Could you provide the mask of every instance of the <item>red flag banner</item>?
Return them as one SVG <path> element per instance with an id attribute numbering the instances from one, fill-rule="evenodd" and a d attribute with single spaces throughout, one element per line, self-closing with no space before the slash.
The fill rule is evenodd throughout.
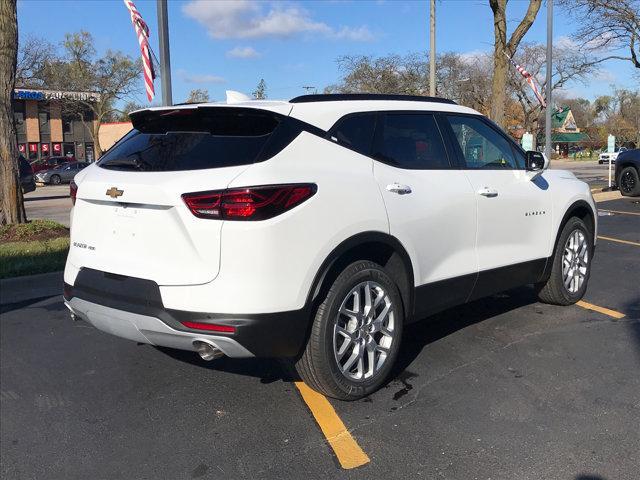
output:
<path id="1" fill-rule="evenodd" d="M 143 65 L 143 71 L 146 91 L 149 102 L 152 101 L 155 95 L 154 86 L 153 82 L 155 78 L 155 74 L 152 62 L 149 44 L 148 40 L 149 36 L 149 28 L 142 18 L 133 1 L 127 0 L 123 0 L 130 13 L 132 24 L 133 24 L 140 48 Z"/>

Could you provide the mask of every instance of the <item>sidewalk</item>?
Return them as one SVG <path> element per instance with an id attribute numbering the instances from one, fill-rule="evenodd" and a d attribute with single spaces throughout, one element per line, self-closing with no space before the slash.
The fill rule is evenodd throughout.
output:
<path id="1" fill-rule="evenodd" d="M 4 279 L 0 280 L 0 305 L 5 305 L 40 298 L 58 295 L 62 295 L 63 285 L 63 271 L 33 275 Z"/>

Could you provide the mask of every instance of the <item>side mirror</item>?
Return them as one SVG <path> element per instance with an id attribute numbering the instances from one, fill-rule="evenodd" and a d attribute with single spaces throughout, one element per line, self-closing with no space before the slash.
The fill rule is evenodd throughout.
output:
<path id="1" fill-rule="evenodd" d="M 548 161 L 543 153 L 535 151 L 526 151 L 526 171 L 540 172 L 548 167 Z"/>

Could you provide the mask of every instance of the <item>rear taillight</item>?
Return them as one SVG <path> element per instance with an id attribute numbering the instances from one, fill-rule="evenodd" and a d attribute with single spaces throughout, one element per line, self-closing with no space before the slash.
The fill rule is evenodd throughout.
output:
<path id="1" fill-rule="evenodd" d="M 75 205 L 76 201 L 77 192 L 78 188 L 77 184 L 72 180 L 71 179 L 70 186 L 70 196 L 72 201 L 72 205 Z"/>
<path id="2" fill-rule="evenodd" d="M 188 328 L 200 330 L 204 330 L 217 332 L 228 333 L 235 333 L 235 327 L 226 325 L 214 324 L 198 322 L 185 321 L 181 321 L 182 325 Z"/>
<path id="3" fill-rule="evenodd" d="M 292 184 L 286 185 L 262 186 L 183 194 L 182 198 L 192 213 L 197 217 L 202 218 L 232 220 L 262 220 L 274 217 L 300 204 L 315 194 L 317 190 L 316 184 Z"/>

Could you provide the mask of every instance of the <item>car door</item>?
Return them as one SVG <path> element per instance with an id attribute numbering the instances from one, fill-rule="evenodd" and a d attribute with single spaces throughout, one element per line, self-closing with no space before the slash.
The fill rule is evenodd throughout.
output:
<path id="1" fill-rule="evenodd" d="M 479 116 L 447 114 L 448 130 L 460 161 L 465 164 L 465 172 L 475 192 L 478 215 L 477 248 L 480 274 L 473 298 L 519 285 L 536 281 L 544 268 L 552 235 L 552 209 L 551 197 L 546 180 L 540 175 L 534 178 L 530 172 L 525 171 L 524 155 L 497 127 L 487 120 Z"/>
<path id="2" fill-rule="evenodd" d="M 386 112 L 378 117 L 373 154 L 374 160 L 374 175 L 384 199 L 390 226 L 390 233 L 402 243 L 414 260 L 414 281 L 416 288 L 416 316 L 419 317 L 465 301 L 469 295 L 477 276 L 477 257 L 475 248 L 476 230 L 476 204 L 475 195 L 464 173 L 450 156 L 434 114 L 419 112 Z"/>

